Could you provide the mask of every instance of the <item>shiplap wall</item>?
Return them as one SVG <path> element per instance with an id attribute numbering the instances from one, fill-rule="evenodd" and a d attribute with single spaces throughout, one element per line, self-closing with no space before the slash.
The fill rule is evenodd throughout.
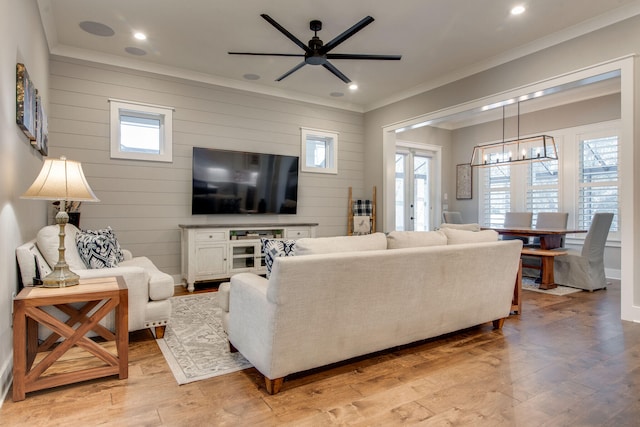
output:
<path id="1" fill-rule="evenodd" d="M 86 178 L 101 202 L 81 205 L 81 228 L 92 229 L 112 226 L 121 245 L 137 255 L 147 256 L 162 270 L 174 276 L 176 283 L 180 283 L 180 231 L 177 224 L 273 222 L 318 222 L 317 236 L 346 235 L 348 187 L 353 186 L 355 197 L 368 197 L 363 192 L 364 147 L 363 140 L 363 114 L 257 94 L 132 70 L 55 57 L 50 61 L 49 156 L 62 156 L 82 162 Z M 192 146 L 300 156 L 300 126 L 339 132 L 338 175 L 299 173 L 298 215 L 241 216 L 219 215 L 191 215 L 191 184 Z M 173 163 L 110 159 L 109 122 L 109 98 L 142 102 L 174 107 L 173 126 Z"/>

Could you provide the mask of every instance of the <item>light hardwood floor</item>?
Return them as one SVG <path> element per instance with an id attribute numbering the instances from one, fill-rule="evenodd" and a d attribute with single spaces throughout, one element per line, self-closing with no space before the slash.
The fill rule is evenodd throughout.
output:
<path id="1" fill-rule="evenodd" d="M 487 324 L 458 333 L 381 353 L 305 374 L 288 377 L 281 392 L 274 396 L 266 395 L 260 374 L 251 369 L 181 386 L 177 385 L 153 337 L 146 332 L 131 333 L 128 380 L 102 379 L 28 394 L 25 401 L 14 403 L 9 396 L 0 411 L 0 426 L 63 426 L 165 426 L 264 425 L 321 426 L 334 424 L 364 426 L 411 425 L 534 426 L 638 426 L 640 422 L 640 325 L 620 321 L 620 286 L 616 282 L 605 291 L 585 292 L 559 297 L 524 291 L 523 315 L 509 317 L 502 331 L 495 331 Z"/>

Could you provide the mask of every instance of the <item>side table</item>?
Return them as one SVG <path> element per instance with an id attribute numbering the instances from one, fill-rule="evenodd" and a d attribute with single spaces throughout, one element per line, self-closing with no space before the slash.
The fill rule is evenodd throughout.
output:
<path id="1" fill-rule="evenodd" d="M 49 388 L 112 375 L 118 375 L 120 379 L 126 379 L 128 375 L 128 290 L 122 276 L 81 280 L 79 285 L 65 288 L 51 288 L 29 287 L 23 289 L 14 300 L 14 328 L 13 332 L 14 360 L 13 401 L 24 400 L 27 392 Z M 72 371 L 45 373 L 59 358 L 75 346 L 101 360 L 101 365 Z M 115 342 L 116 354 L 84 335 L 92 330 L 106 340 Z M 115 309 L 115 334 L 97 323 Z M 42 307 L 55 307 L 70 317 L 65 321 L 61 321 L 45 311 Z M 47 339 L 38 345 L 38 323 L 53 331 Z M 72 303 L 84 303 L 79 309 L 73 308 Z M 53 346 L 62 337 L 63 341 Z"/>

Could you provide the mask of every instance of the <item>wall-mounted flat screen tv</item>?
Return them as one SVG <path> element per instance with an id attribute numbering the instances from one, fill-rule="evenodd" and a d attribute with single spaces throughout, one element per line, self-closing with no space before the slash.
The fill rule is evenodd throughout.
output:
<path id="1" fill-rule="evenodd" d="M 192 214 L 297 214 L 297 201 L 299 158 L 295 156 L 290 156 L 260 153 L 223 150 L 193 147 L 192 181 Z"/>

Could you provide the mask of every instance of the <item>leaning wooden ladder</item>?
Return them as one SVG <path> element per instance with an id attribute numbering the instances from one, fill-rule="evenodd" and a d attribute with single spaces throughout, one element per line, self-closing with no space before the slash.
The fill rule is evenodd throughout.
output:
<path id="1" fill-rule="evenodd" d="M 353 200 L 352 187 L 349 187 L 348 198 L 348 226 L 347 235 L 353 235 L 355 231 L 357 234 L 370 234 L 376 232 L 376 187 L 373 185 L 372 200 Z M 354 231 L 354 222 L 359 216 L 361 220 L 368 216 L 371 223 L 370 224 L 368 232 L 357 231 L 363 229 L 359 228 Z M 357 205 L 355 209 L 353 204 Z"/>

